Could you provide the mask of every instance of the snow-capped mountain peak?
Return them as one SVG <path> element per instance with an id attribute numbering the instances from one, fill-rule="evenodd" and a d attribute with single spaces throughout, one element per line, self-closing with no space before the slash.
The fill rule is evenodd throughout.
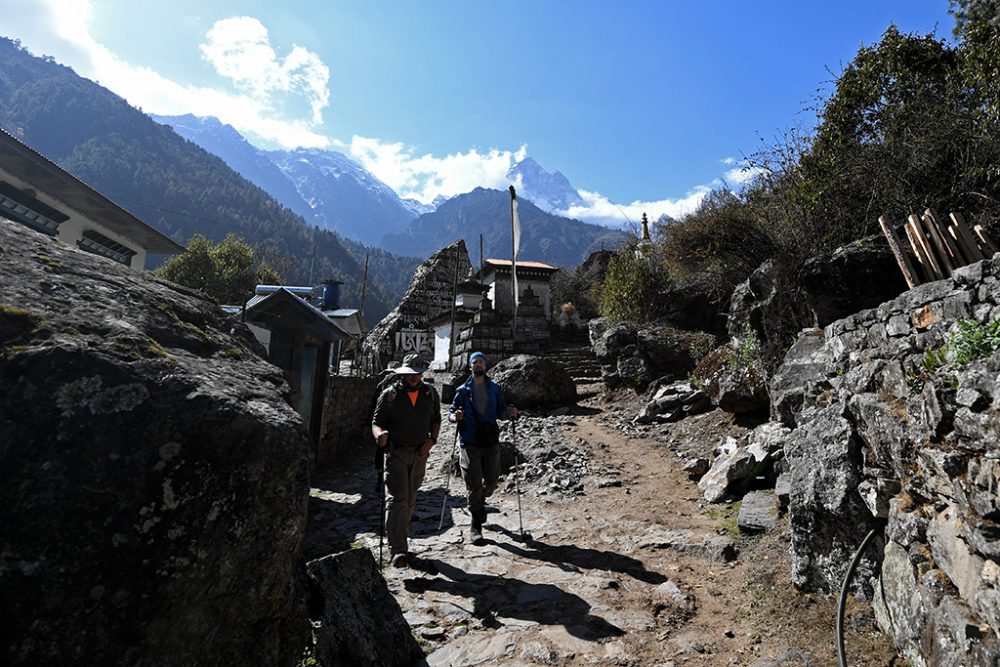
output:
<path id="1" fill-rule="evenodd" d="M 584 203 L 578 192 L 570 183 L 567 178 L 558 171 L 550 173 L 543 168 L 531 157 L 527 157 L 508 169 L 507 177 L 510 181 L 519 185 L 518 194 L 531 201 L 544 210 L 551 212 L 564 212 L 574 205 L 580 205 Z"/>

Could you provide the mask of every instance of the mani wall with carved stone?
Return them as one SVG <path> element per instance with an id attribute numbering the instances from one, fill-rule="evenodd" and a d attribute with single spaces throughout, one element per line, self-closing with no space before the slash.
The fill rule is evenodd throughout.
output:
<path id="1" fill-rule="evenodd" d="M 838 590 L 849 560 L 871 527 L 879 535 L 856 576 L 857 588 L 872 597 L 879 623 L 911 665 L 995 665 L 1000 658 L 1000 352 L 960 365 L 949 361 L 955 349 L 952 337 L 962 319 L 982 326 L 1000 319 L 1000 256 L 960 269 L 949 279 L 921 285 L 884 304 L 801 335 L 771 383 L 772 418 L 793 429 L 783 445 L 792 476 L 789 516 L 792 533 L 793 579 L 799 587 L 811 590 Z"/>
<path id="2" fill-rule="evenodd" d="M 457 267 L 458 280 L 464 279 L 471 269 L 471 264 L 464 240 L 460 239 L 451 245 L 441 249 L 418 267 L 400 304 L 376 325 L 365 337 L 362 350 L 363 368 L 367 374 L 375 374 L 384 369 L 392 362 L 399 362 L 408 353 L 422 353 L 428 361 L 434 357 L 434 332 L 429 325 L 432 318 L 452 308 Z"/>

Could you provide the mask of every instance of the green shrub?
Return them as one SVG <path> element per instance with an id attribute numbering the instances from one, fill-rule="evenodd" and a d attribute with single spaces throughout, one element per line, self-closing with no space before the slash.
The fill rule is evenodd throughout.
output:
<path id="1" fill-rule="evenodd" d="M 659 283 L 654 259 L 646 256 L 634 245 L 628 245 L 621 248 L 609 263 L 600 294 L 600 313 L 611 321 L 647 322 L 653 320 L 658 312 L 658 299 Z"/>
<path id="2" fill-rule="evenodd" d="M 762 353 L 762 349 L 760 341 L 756 333 L 751 327 L 749 323 L 745 323 L 740 336 L 733 341 L 734 345 L 731 349 L 727 358 L 727 364 L 730 369 L 735 370 L 740 370 L 748 368 L 752 363 L 761 357 Z"/>
<path id="3" fill-rule="evenodd" d="M 952 363 L 957 366 L 961 366 L 976 360 L 987 357 L 1000 348 L 1000 320 L 985 324 L 980 324 L 973 320 L 965 319 L 958 322 L 958 329 L 952 333 L 948 346 L 949 355 Z"/>

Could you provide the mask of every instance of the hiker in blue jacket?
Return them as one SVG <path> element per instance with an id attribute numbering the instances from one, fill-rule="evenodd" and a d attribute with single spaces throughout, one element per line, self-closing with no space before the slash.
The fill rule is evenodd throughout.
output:
<path id="1" fill-rule="evenodd" d="M 500 470 L 500 456 L 498 419 L 516 419 L 518 413 L 515 407 L 506 405 L 500 386 L 486 375 L 487 361 L 483 352 L 475 352 L 470 355 L 469 362 L 472 375 L 465 384 L 457 388 L 449 412 L 449 421 L 458 424 L 461 445 L 460 466 L 468 492 L 468 506 L 472 516 L 471 535 L 473 544 L 481 544 L 483 540 L 482 530 L 486 517 L 485 500 L 496 490 Z"/>

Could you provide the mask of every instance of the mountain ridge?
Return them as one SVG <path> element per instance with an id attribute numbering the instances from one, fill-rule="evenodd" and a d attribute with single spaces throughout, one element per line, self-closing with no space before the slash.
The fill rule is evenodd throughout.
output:
<path id="1" fill-rule="evenodd" d="M 0 37 L 0 125 L 69 172 L 138 215 L 142 220 L 182 244 L 197 232 L 216 242 L 232 231 L 287 262 L 286 283 L 332 278 L 344 281 L 344 306 L 360 301 L 363 264 L 332 232 L 312 228 L 299 216 L 227 165 L 223 160 L 157 122 L 115 94 L 49 58 L 37 58 L 13 40 Z M 376 276 L 370 276 L 366 299 L 367 320 L 378 321 L 401 297 Z"/>
<path id="2" fill-rule="evenodd" d="M 493 257 L 509 257 L 512 249 L 512 235 L 509 193 L 480 187 L 442 203 L 434 212 L 422 215 L 410 224 L 404 233 L 386 235 L 381 246 L 394 253 L 405 248 L 418 254 L 426 254 L 430 248 L 441 248 L 462 237 L 470 249 L 479 249 L 479 234 L 483 235 L 484 252 Z M 519 196 L 519 217 L 521 224 L 521 239 L 519 259 L 543 262 L 566 268 L 580 264 L 594 251 L 619 247 L 629 237 L 623 232 L 546 213 L 530 201 Z"/>

